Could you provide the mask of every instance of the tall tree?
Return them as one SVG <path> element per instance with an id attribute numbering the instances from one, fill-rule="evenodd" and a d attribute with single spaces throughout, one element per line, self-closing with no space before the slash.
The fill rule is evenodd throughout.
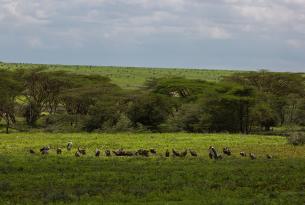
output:
<path id="1" fill-rule="evenodd" d="M 16 122 L 15 119 L 15 114 L 16 97 L 20 95 L 23 88 L 16 72 L 7 71 L 3 70 L 0 70 L 0 117 L 5 120 L 6 124 L 6 133 L 10 132 L 9 131 L 10 126 Z"/>

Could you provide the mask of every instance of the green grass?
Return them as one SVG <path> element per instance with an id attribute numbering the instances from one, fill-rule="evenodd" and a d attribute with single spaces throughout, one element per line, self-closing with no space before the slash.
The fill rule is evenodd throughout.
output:
<path id="1" fill-rule="evenodd" d="M 135 89 L 141 87 L 147 79 L 155 77 L 156 78 L 164 77 L 169 76 L 175 76 L 184 77 L 190 79 L 200 79 L 210 81 L 219 81 L 222 77 L 230 75 L 238 71 L 220 70 L 194 69 L 185 69 L 173 68 L 169 69 L 159 68 L 151 68 L 129 67 L 122 67 L 100 66 L 87 66 L 50 65 L 45 65 L 51 70 L 55 71 L 62 70 L 82 74 L 96 74 L 109 77 L 113 82 L 120 86 L 124 88 Z M 0 69 L 27 69 L 42 66 L 37 64 L 25 64 L 5 63 L 1 64 L 0 62 Z"/>
<path id="2" fill-rule="evenodd" d="M 288 145 L 285 138 L 274 136 L 253 136 L 216 134 L 210 135 L 177 133 L 173 134 L 64 134 L 30 133 L 17 133 L 8 135 L 0 134 L 0 204 L 111 204 L 253 204 L 305 204 L 305 147 L 295 147 Z M 112 157 L 108 158 L 103 155 L 99 158 L 94 157 L 94 151 L 97 147 L 102 150 L 123 148 L 127 150 L 135 150 L 139 148 L 156 148 L 159 155 L 147 158 L 137 157 Z M 231 146 L 234 155 L 219 161 L 210 160 L 207 155 L 207 149 L 210 144 L 219 149 L 225 146 Z M 198 158 L 187 157 L 183 159 L 171 157 L 167 158 L 162 156 L 165 150 L 172 148 L 182 150 L 186 148 L 192 148 L 200 154 Z M 31 155 L 27 152 L 31 147 L 36 151 L 44 145 L 51 145 L 51 150 L 49 156 Z M 74 146 L 73 151 L 69 152 L 65 150 L 60 157 L 55 154 L 55 147 L 64 147 L 69 140 L 73 140 Z M 78 144 L 87 149 L 88 155 L 79 158 L 73 157 Z M 239 156 L 239 151 L 253 152 L 257 154 L 258 159 L 253 161 Z M 267 153 L 274 155 L 272 160 L 264 159 Z"/>

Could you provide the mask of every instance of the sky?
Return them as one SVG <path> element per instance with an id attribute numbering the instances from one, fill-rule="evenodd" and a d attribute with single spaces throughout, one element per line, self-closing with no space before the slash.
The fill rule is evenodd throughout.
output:
<path id="1" fill-rule="evenodd" d="M 305 0 L 0 0 L 0 61 L 34 63 L 99 65 L 163 67 L 204 68 L 215 69 L 238 69 L 251 70 L 266 69 L 276 71 L 305 71 Z"/>

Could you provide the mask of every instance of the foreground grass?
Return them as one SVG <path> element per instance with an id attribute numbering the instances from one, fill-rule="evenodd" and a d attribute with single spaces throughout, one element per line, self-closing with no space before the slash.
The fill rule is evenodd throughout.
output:
<path id="1" fill-rule="evenodd" d="M 66 203 L 75 204 L 305 204 L 305 147 L 294 147 L 287 144 L 285 138 L 277 137 L 230 135 L 168 134 L 48 134 L 38 133 L 34 134 L 18 133 L 19 134 L 0 135 L 0 204 L 62 204 Z M 156 148 L 160 155 L 147 158 L 137 157 L 106 157 L 94 158 L 94 151 L 97 147 L 103 150 L 123 148 L 127 150 L 135 150 L 139 148 Z M 234 155 L 221 161 L 208 160 L 207 149 L 209 145 L 213 145 L 220 150 L 224 146 L 231 146 Z M 173 148 L 181 150 L 191 147 L 199 153 L 199 158 L 193 158 L 189 156 L 184 159 L 172 158 L 166 158 L 162 156 L 165 150 Z M 31 155 L 27 152 L 31 148 L 37 150 L 44 145 L 51 145 L 51 150 L 49 156 Z M 55 153 L 55 147 L 63 147 L 71 139 L 74 144 L 74 150 L 70 152 L 64 150 L 64 154 L 58 157 Z M 81 145 L 87 149 L 88 155 L 76 159 L 74 155 L 77 145 Z M 238 157 L 240 151 L 253 152 L 257 154 L 258 159 L 253 161 L 247 158 Z M 267 153 L 274 155 L 274 159 L 270 160 L 264 159 Z"/>

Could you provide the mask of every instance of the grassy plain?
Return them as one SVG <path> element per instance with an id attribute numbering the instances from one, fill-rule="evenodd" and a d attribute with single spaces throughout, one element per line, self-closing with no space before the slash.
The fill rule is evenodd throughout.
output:
<path id="1" fill-rule="evenodd" d="M 57 71 L 62 70 L 75 73 L 88 75 L 89 74 L 95 74 L 109 77 L 112 81 L 123 88 L 134 89 L 141 87 L 147 79 L 152 78 L 157 78 L 169 76 L 173 77 L 174 76 L 184 77 L 190 79 L 200 79 L 210 81 L 218 81 L 224 76 L 230 75 L 238 71 L 220 70 L 194 69 L 190 69 L 170 68 L 166 69 L 162 68 L 152 68 L 130 67 L 122 67 L 100 66 L 96 66 L 60 65 L 44 65 L 50 70 Z M 30 64 L 0 63 L 0 69 L 23 69 L 36 68 L 42 65 L 34 64 Z"/>
<path id="2" fill-rule="evenodd" d="M 288 145 L 286 139 L 282 137 L 272 136 L 213 134 L 187 134 L 183 133 L 163 134 L 90 134 L 86 133 L 70 134 L 28 133 L 16 133 L 8 135 L 0 133 L 0 204 L 142 204 L 283 204 L 305 204 L 305 147 L 295 147 Z M 148 158 L 138 157 L 105 157 L 104 152 L 100 158 L 93 157 L 95 148 L 112 150 L 122 148 L 126 150 L 136 150 L 140 148 L 156 148 L 159 154 Z M 225 146 L 230 146 L 234 154 L 219 161 L 213 161 L 208 158 L 207 150 L 210 144 L 219 149 Z M 195 158 L 188 156 L 184 158 L 164 157 L 165 150 L 174 148 L 181 151 L 187 148 L 192 148 L 198 152 L 199 157 Z M 44 145 L 51 145 L 49 156 L 32 155 L 27 151 L 31 148 L 37 151 Z M 65 147 L 66 143 L 72 139 L 74 147 L 70 153 L 63 148 L 63 154 L 59 156 L 54 152 L 57 147 Z M 87 155 L 79 158 L 73 157 L 78 144 L 87 149 Z M 252 160 L 238 156 L 240 151 L 256 153 L 258 160 Z M 264 157 L 267 153 L 274 155 L 270 161 Z"/>

